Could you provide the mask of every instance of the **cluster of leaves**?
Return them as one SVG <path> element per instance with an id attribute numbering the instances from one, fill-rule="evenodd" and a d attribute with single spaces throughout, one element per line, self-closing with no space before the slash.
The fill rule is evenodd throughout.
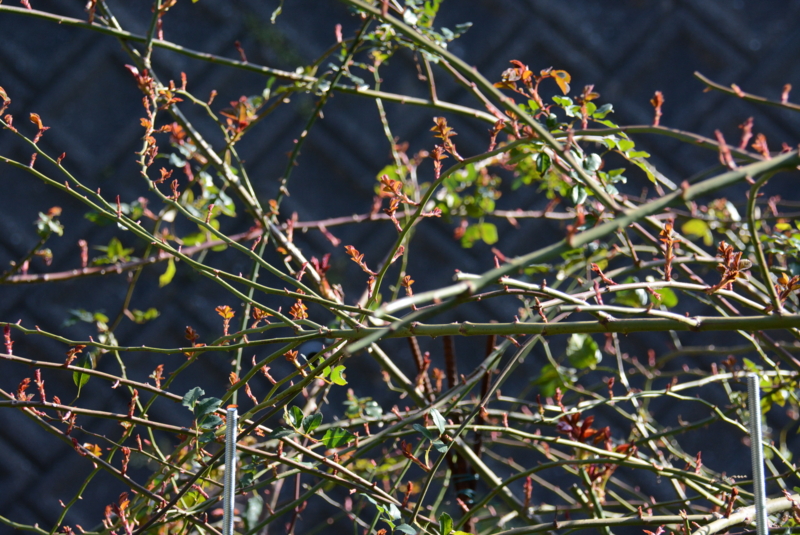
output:
<path id="1" fill-rule="evenodd" d="M 349 39 L 338 26 L 328 53 L 291 73 L 251 63 L 237 42 L 241 62 L 204 54 L 201 58 L 266 75 L 264 92 L 215 104 L 216 90 L 203 98 L 189 90 L 189 80 L 162 81 L 153 49 L 162 45 L 179 54 L 191 52 L 163 38 L 175 0 L 154 2 L 150 34 L 132 42 L 104 1 L 88 2 L 89 30 L 116 35 L 134 64 L 126 66 L 143 97 L 142 142 L 137 153 L 142 188 L 133 199 L 109 198 L 72 175 L 64 155 L 54 159 L 41 145 L 49 129 L 38 114 L 29 113 L 32 135 L 13 119 L 10 96 L 0 87 L 0 126 L 34 154 L 26 163 L 1 155 L 1 161 L 87 206 L 85 217 L 114 236 L 85 236 L 73 270 L 41 273 L 35 255 L 50 265 L 54 254 L 44 245 L 65 234 L 59 207 L 38 214 L 35 246 L 0 276 L 3 284 L 47 283 L 127 272 L 125 299 L 116 316 L 82 303 L 69 310 L 63 329 L 4 322 L 3 366 L 34 367 L 33 375 L 0 392 L 2 408 L 20 411 L 94 463 L 82 490 L 104 469 L 132 491 L 112 499 L 92 533 L 218 533 L 225 472 L 222 438 L 230 428 L 238 436 L 237 529 L 253 535 L 274 524 L 293 534 L 310 526 L 313 515 L 327 515 L 335 529 L 450 535 L 517 530 L 533 532 L 588 527 L 610 532 L 612 524 L 635 524 L 689 535 L 692 521 L 704 525 L 753 498 L 745 486 L 724 476 L 728 466 L 707 466 L 681 442 L 686 431 L 717 423 L 738 434 L 749 417 L 740 382 L 745 371 L 761 375 L 763 414 L 786 413 L 791 421 L 767 447 L 767 459 L 777 485 L 800 479 L 787 438 L 800 413 L 800 362 L 794 357 L 800 325 L 800 237 L 779 196 L 759 201 L 759 190 L 775 172 L 795 169 L 800 163 L 796 150 L 771 154 L 762 133 L 748 149 L 753 121 L 744 123 L 739 149 L 660 125 L 665 97 L 655 94 L 652 133 L 677 136 L 717 150 L 724 170 L 679 185 L 660 172 L 591 85 L 575 93 L 569 71 L 511 60 L 511 67 L 488 80 L 446 49 L 469 26 L 438 27 L 441 0 L 347 0 L 360 26 Z M 305 223 L 283 206 L 308 133 L 336 92 L 357 93 L 375 100 L 392 158 L 376 175 L 375 197 L 370 212 Z M 139 325 L 160 320 L 160 310 L 130 308 L 142 274 L 153 270 L 162 289 L 186 270 L 204 276 L 184 298 L 209 283 L 229 291 L 229 302 L 201 312 L 218 322 L 211 336 L 186 325 L 177 347 L 150 341 Z M 242 141 L 301 93 L 316 97 L 305 122 L 270 200 L 258 196 L 238 150 Z M 416 273 L 408 257 L 419 229 L 442 224 L 487 270 L 468 274 L 445 258 L 431 258 L 429 272 Z M 409 155 L 408 144 L 395 138 L 386 104 L 408 102 L 436 109 L 425 149 Z M 502 254 L 502 222 L 539 216 L 547 246 L 510 258 Z M 410 57 L 430 100 L 384 92 L 380 74 L 396 53 Z M 353 224 L 386 225 L 398 238 L 384 251 L 370 239 L 344 246 L 328 228 Z M 93 377 L 130 396 L 126 413 L 87 408 L 81 392 Z M 449 117 L 453 112 L 490 125 L 486 151 L 468 155 Z M 659 399 L 707 411 L 701 419 L 674 428 L 664 424 L 651 402 Z M 199 359 L 218 359 L 227 372 L 185 392 L 176 392 L 175 377 L 188 377 Z M 65 359 L 35 360 L 23 344 L 13 347 L 18 334 L 48 337 L 64 345 Z M 439 99 L 434 76 L 452 75 L 478 99 L 475 109 Z M 489 299 L 501 301 L 495 323 L 433 323 L 451 309 L 468 319 Z M 46 393 L 43 374 L 70 374 L 78 395 L 68 403 Z M 528 186 L 545 193 L 545 210 L 498 210 L 499 202 L 513 203 Z M 725 330 L 742 342 L 695 347 L 690 343 L 696 330 Z M 143 352 L 168 356 L 142 382 L 127 373 Z M 658 502 L 638 485 L 643 472 L 656 474 L 675 496 Z M 186 119 L 185 107 L 197 107 L 219 130 L 217 142 Z M 361 297 L 347 296 L 335 280 L 355 263 Z M 457 359 L 453 337 L 486 336 L 486 344 L 469 344 L 469 359 Z M 623 334 L 645 330 L 652 336 L 645 360 Z M 716 191 L 750 180 L 749 198 L 728 200 Z M 714 361 L 672 369 L 669 361 L 700 351 Z M 431 274 L 453 267 L 456 283 L 436 288 Z M 52 532 L 75 533 L 63 520 L 81 495 L 66 503 Z M 183 404 L 181 418 L 161 414 L 159 400 Z M 117 420 L 120 429 L 98 431 L 88 416 Z M 238 408 L 242 422 L 234 431 L 223 408 Z M 703 400 L 708 388 L 727 398 L 727 405 Z M 297 238 L 302 230 L 323 236 L 316 246 Z M 381 368 L 380 375 L 352 357 L 365 354 Z M 253 266 L 248 274 L 226 267 L 244 260 Z M 43 529 L 0 518 L 6 524 L 38 533 Z M 546 100 L 539 89 L 550 86 L 561 93 Z M 480 364 L 459 374 L 458 363 L 469 360 Z M 133 334 L 116 332 L 126 320 L 134 323 Z M 423 335 L 444 340 L 443 350 L 435 341 L 421 347 Z M 408 354 L 392 339 L 407 338 Z M 794 527 L 787 514 L 780 526 Z"/>

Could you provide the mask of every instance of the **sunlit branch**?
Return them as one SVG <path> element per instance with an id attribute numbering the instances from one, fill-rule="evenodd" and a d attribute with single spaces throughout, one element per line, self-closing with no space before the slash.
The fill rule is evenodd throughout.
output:
<path id="1" fill-rule="evenodd" d="M 731 87 L 726 87 L 712 81 L 700 73 L 695 71 L 694 76 L 703 82 L 710 88 L 730 95 L 739 97 L 743 100 L 754 103 L 778 107 L 794 111 L 800 111 L 800 105 L 784 102 L 774 101 L 755 95 L 744 92 L 739 89 L 735 90 Z"/>

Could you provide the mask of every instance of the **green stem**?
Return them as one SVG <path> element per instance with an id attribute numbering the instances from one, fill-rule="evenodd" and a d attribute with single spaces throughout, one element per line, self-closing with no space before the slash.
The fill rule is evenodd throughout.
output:
<path id="1" fill-rule="evenodd" d="M 278 191 L 275 200 L 278 207 L 279 207 L 283 199 L 288 193 L 287 184 L 300 153 L 300 151 L 317 119 L 321 116 L 322 110 L 331 95 L 334 88 L 346 71 L 347 72 L 364 34 L 372 20 L 366 20 L 360 27 L 356 36 L 350 46 L 344 59 L 335 74 L 329 86 L 319 99 L 313 111 L 309 117 L 301 133 L 295 141 L 284 173 L 280 180 Z"/>
<path id="2" fill-rule="evenodd" d="M 582 183 L 607 207 L 616 212 L 622 210 L 616 201 L 610 196 L 606 192 L 598 181 L 588 175 L 581 165 L 577 163 L 573 157 L 551 134 L 546 128 L 519 107 L 511 98 L 507 97 L 475 69 L 457 56 L 444 48 L 437 45 L 417 31 L 403 22 L 389 15 L 384 16 L 380 9 L 361 0 L 343 0 L 344 2 L 364 11 L 392 25 L 396 31 L 427 51 L 443 58 L 457 71 L 463 76 L 474 83 L 477 89 L 491 96 L 507 111 L 512 113 L 533 130 L 537 136 L 545 141 L 559 157 L 567 162 L 576 173 Z"/>
<path id="3" fill-rule="evenodd" d="M 462 423 L 452 436 L 448 436 L 449 441 L 448 449 L 439 456 L 430 470 L 430 474 L 418 498 L 417 504 L 410 520 L 415 521 L 424 502 L 424 498 L 432 483 L 435 474 L 441 464 L 447 457 L 453 447 L 457 445 L 457 451 L 462 455 L 466 455 L 475 468 L 479 470 L 485 467 L 470 448 L 460 441 L 459 437 L 493 395 L 508 376 L 513 368 L 531 351 L 538 340 L 538 336 L 534 336 L 527 341 L 512 357 L 500 375 L 490 387 L 481 400 L 464 419 Z M 506 489 L 503 495 L 504 500 L 509 506 L 520 514 L 523 514 L 523 505 L 517 500 L 515 496 Z M 482 475 L 489 478 L 495 486 L 503 482 L 486 468 Z"/>
<path id="4" fill-rule="evenodd" d="M 249 300 L 245 305 L 241 319 L 241 326 L 240 331 L 246 330 L 248 322 L 250 318 L 252 308 Z M 241 373 L 241 367 L 244 347 L 240 347 L 237 351 L 233 371 L 238 378 Z M 260 266 L 258 262 L 253 262 L 249 279 L 254 282 L 258 279 Z M 263 257 L 268 240 L 263 237 L 256 254 L 260 257 Z M 238 388 L 235 388 L 231 397 L 231 403 L 235 405 L 238 404 Z M 248 291 L 248 298 L 252 300 L 255 292 L 255 288 L 251 287 Z M 256 369 L 250 371 L 254 374 Z M 245 382 L 241 384 L 246 384 L 246 380 Z"/>
<path id="5" fill-rule="evenodd" d="M 468 298 L 487 285 L 492 284 L 500 278 L 532 264 L 543 263 L 568 251 L 585 245 L 621 229 L 647 216 L 654 214 L 675 203 L 689 201 L 740 181 L 749 176 L 755 176 L 774 170 L 796 166 L 800 161 L 797 151 L 793 151 L 764 162 L 755 163 L 723 174 L 669 194 L 626 212 L 613 220 L 572 236 L 570 240 L 563 240 L 552 245 L 524 255 L 485 273 L 480 279 L 465 282 L 408 297 L 383 306 L 377 312 L 391 313 L 404 308 L 429 301 L 442 301 L 437 305 L 414 312 L 373 333 L 351 347 L 350 351 L 356 352 L 393 331 L 397 331 L 414 322 L 452 307 L 458 303 L 458 295 L 461 299 Z"/>
<path id="6" fill-rule="evenodd" d="M 35 246 L 29 250 L 29 252 L 22 258 L 15 263 L 13 265 L 8 271 L 0 276 L 0 284 L 4 283 L 12 277 L 16 272 L 20 270 L 25 263 L 28 262 L 45 243 L 50 236 L 49 231 L 46 236 L 42 236 Z"/>
<path id="7" fill-rule="evenodd" d="M 739 97 L 743 100 L 754 103 L 778 107 L 794 111 L 800 111 L 800 105 L 784 102 L 773 101 L 762 97 L 744 92 L 740 90 L 738 92 L 732 89 L 716 83 L 707 78 L 699 72 L 695 72 L 694 76 L 703 82 L 710 88 L 730 95 Z"/>
<path id="8" fill-rule="evenodd" d="M 748 229 L 757 259 L 759 269 L 765 286 L 768 292 L 772 305 L 772 309 L 778 314 L 782 314 L 783 308 L 775 286 L 770 275 L 769 267 L 761 244 L 756 225 L 755 214 L 755 205 L 759 190 L 775 173 L 769 172 L 763 174 L 759 179 L 754 182 L 750 190 L 748 200 L 747 209 Z"/>

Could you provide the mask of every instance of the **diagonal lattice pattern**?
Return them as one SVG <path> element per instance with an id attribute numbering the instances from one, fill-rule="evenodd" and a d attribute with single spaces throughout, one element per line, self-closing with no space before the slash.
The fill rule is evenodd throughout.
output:
<path id="1" fill-rule="evenodd" d="M 778 110 L 756 108 L 715 93 L 701 95 L 702 85 L 691 76 L 696 70 L 724 84 L 735 82 L 748 91 L 775 99 L 786 82 L 800 88 L 800 0 L 745 1 L 685 0 L 596 2 L 583 0 L 566 3 L 552 0 L 452 0 L 443 7 L 442 25 L 473 21 L 476 27 L 450 48 L 489 76 L 498 77 L 513 58 L 537 68 L 552 66 L 571 72 L 575 88 L 594 83 L 604 102 L 614 102 L 619 124 L 648 124 L 653 114 L 648 101 L 656 89 L 666 96 L 664 124 L 709 135 L 719 127 L 730 139 L 738 139 L 737 124 L 755 114 L 757 128 L 774 141 L 796 144 L 800 136 L 800 118 Z M 42 142 L 46 151 L 66 153 L 70 170 L 110 195 L 132 200 L 141 190 L 132 154 L 139 148 L 139 94 L 124 67 L 127 57 L 113 38 L 24 17 L 0 14 L 0 84 L 13 96 L 15 109 L 37 111 L 52 128 Z M 181 3 L 166 21 L 166 37 L 194 49 L 236 58 L 233 42 L 239 40 L 254 62 L 290 69 L 317 56 L 332 44 L 334 23 L 352 27 L 353 21 L 338 3 L 303 0 L 288 1 L 277 26 L 268 22 L 277 2 L 205 0 L 196 4 Z M 388 144 L 379 127 L 375 108 L 354 97 L 338 94 L 310 138 L 294 176 L 292 195 L 284 206 L 286 216 L 296 210 L 301 221 L 368 211 L 378 170 L 388 163 Z M 0 514 L 22 522 L 52 524 L 60 512 L 59 500 L 70 500 L 92 467 L 69 452 L 70 446 L 47 435 L 33 423 L 10 411 L 0 411 Z M 78 265 L 77 240 L 90 235 L 93 244 L 106 244 L 112 233 L 81 218 L 81 207 L 23 176 L 3 169 L 0 209 L 0 263 L 22 257 L 36 239 L 31 221 L 54 204 L 64 207 L 65 236 L 53 242 L 54 272 Z M 222 290 L 183 270 L 165 291 L 157 287 L 158 267 L 146 270 L 132 306 L 159 308 L 162 317 L 143 327 L 124 322 L 117 335 L 121 341 L 153 340 L 162 345 L 179 343 L 186 324 L 209 336 L 221 330 L 213 308 L 229 299 Z M 113 279 L 77 280 L 50 287 L 0 287 L 0 319 L 57 328 L 73 307 L 116 314 L 126 292 L 123 276 Z M 266 128 L 241 145 L 260 196 L 272 197 L 292 143 L 306 118 L 301 107 L 277 113 Z M 199 95 L 217 89 L 220 103 L 263 90 L 265 79 L 158 51 L 154 58 L 165 79 L 185 72 Z M 447 283 L 452 274 L 429 263 L 443 254 L 465 271 L 481 271 L 491 266 L 491 255 L 483 246 L 464 251 L 451 238 L 451 227 L 439 224 L 417 238 L 409 272 L 426 272 L 430 286 Z M 643 142 L 667 176 L 686 178 L 717 157 L 675 144 L 646 138 Z M 100 478 L 67 517 L 66 523 L 94 527 L 104 508 L 123 489 L 117 481 Z M 430 112 L 386 106 L 396 136 L 425 149 L 429 140 Z M 506 226 L 501 249 L 511 255 L 531 250 L 551 233 L 562 232 L 556 223 L 545 229 L 524 222 L 517 231 Z M 370 243 L 376 251 L 385 250 L 395 236 L 390 224 L 369 227 L 343 227 L 333 231 L 345 243 Z M 199 385 L 210 391 L 225 383 L 226 363 L 210 354 L 198 367 L 197 376 L 183 378 L 175 391 Z M 145 32 L 150 14 L 147 2 L 112 2 L 119 20 L 133 33 Z M 63 346 L 31 336 L 17 341 L 15 351 L 44 360 L 63 361 Z M 128 398 L 104 386 L 84 390 L 87 406 L 124 412 Z M 462 150 L 475 153 L 486 145 L 485 127 L 457 126 Z M 386 89 L 424 96 L 425 88 L 413 76 L 386 77 Z M 347 289 L 364 284 L 360 274 L 340 254 L 333 267 Z M 83 19 L 80 7 L 66 0 L 33 1 L 34 7 Z M 129 369 L 130 377 L 144 381 L 162 359 L 143 354 Z M 510 316 L 515 312 L 491 303 L 476 309 L 472 322 Z M 319 255 L 335 250 L 321 235 L 312 233 L 297 238 Z M 179 424 L 188 417 L 180 406 L 157 406 L 157 417 Z M 471 102 L 459 87 L 443 82 L 438 93 L 447 100 Z M 48 386 L 49 391 L 67 399 L 75 393 L 69 376 Z M 24 151 L 7 136 L 0 136 L 0 151 L 25 160 Z M 3 388 L 12 388 L 25 372 L 14 368 L 3 374 Z M 542 207 L 545 201 L 533 191 L 518 191 L 530 208 Z M 78 325 L 68 332 L 77 339 L 92 331 Z M 410 58 L 397 57 L 407 73 L 415 68 Z M 99 368 L 116 366 L 107 355 Z M 170 356 L 166 366 L 173 367 L 181 356 Z M 374 372 L 365 361 L 365 374 Z"/>

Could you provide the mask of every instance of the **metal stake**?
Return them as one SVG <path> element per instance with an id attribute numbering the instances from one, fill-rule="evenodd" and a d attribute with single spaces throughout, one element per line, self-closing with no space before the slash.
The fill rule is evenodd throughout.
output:
<path id="1" fill-rule="evenodd" d="M 225 462 L 223 497 L 223 535 L 233 535 L 236 476 L 236 444 L 238 421 L 238 413 L 237 408 L 233 407 L 227 408 L 226 431 Z"/>
<path id="2" fill-rule="evenodd" d="M 761 409 L 760 402 L 759 376 L 755 374 L 748 374 L 747 378 L 748 392 L 748 404 L 750 416 L 749 425 L 750 429 L 751 451 L 753 481 L 756 516 L 756 527 L 758 535 L 768 535 L 768 526 L 766 506 L 766 498 L 762 435 Z"/>

